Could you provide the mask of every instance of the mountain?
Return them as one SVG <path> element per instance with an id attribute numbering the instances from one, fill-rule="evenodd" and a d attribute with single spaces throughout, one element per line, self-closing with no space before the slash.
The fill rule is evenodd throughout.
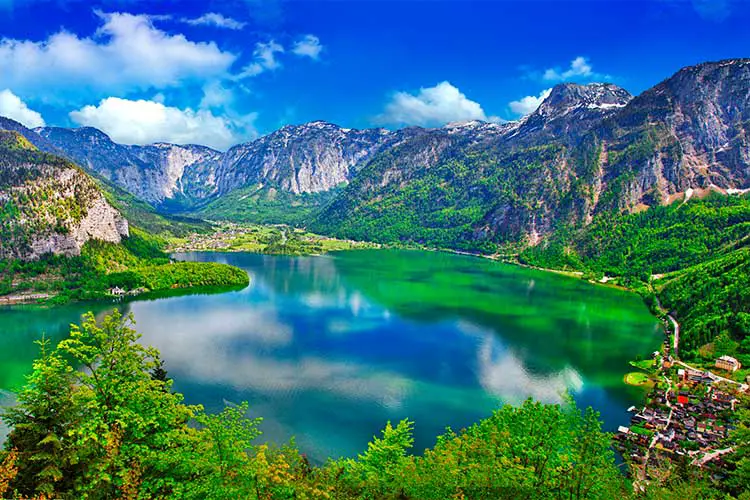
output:
<path id="1" fill-rule="evenodd" d="M 19 132 L 0 129 L 0 259 L 14 258 L 32 260 L 48 253 L 69 256 L 79 255 L 84 244 L 93 239 L 116 243 L 129 234 L 128 222 L 107 201 L 93 180 L 78 167 L 62 158 L 40 151 Z"/>
<path id="2" fill-rule="evenodd" d="M 312 224 L 316 230 L 341 236 L 384 241 L 410 241 L 491 251 L 507 243 L 539 243 L 559 225 L 584 225 L 607 213 L 631 212 L 712 191 L 728 193 L 750 188 L 748 138 L 749 60 L 737 59 L 688 67 L 636 97 L 614 84 L 600 83 L 581 85 L 568 83 L 555 86 L 536 111 L 518 121 L 499 124 L 479 122 L 454 123 L 438 129 L 407 128 L 393 132 L 382 129 L 352 130 L 321 121 L 289 126 L 223 153 L 202 147 L 159 144 L 148 146 L 120 146 L 96 129 L 41 128 L 27 138 L 46 150 L 62 151 L 90 171 L 164 211 L 183 211 L 207 218 Z"/>
<path id="3" fill-rule="evenodd" d="M 712 190 L 729 193 L 750 188 L 749 127 L 750 59 L 706 63 L 685 69 L 635 98 L 612 84 L 558 85 L 533 114 L 482 138 L 468 141 L 455 140 L 440 130 L 418 134 L 371 158 L 345 190 L 315 219 L 312 229 L 339 236 L 384 241 L 406 241 L 458 248 L 493 251 L 508 243 L 537 244 L 559 226 L 587 224 L 599 215 L 640 210 Z"/>
<path id="4" fill-rule="evenodd" d="M 723 192 L 750 188 L 750 59 L 736 59 L 688 67 L 634 99 L 628 105 L 597 128 L 584 149 L 590 152 L 595 148 L 600 151 L 603 189 L 609 188 L 610 199 L 601 206 L 601 210 L 623 209 L 634 210 L 692 195 L 700 195 L 708 191 Z"/>
<path id="5" fill-rule="evenodd" d="M 16 121 L 6 117 L 0 116 L 0 130 L 11 131 L 17 132 L 22 135 L 33 145 L 40 150 L 46 152 L 54 154 L 59 154 L 63 153 L 50 142 L 35 132 Z"/>
<path id="6" fill-rule="evenodd" d="M 517 142 L 533 145 L 548 141 L 555 141 L 573 145 L 595 125 L 627 105 L 634 98 L 629 92 L 613 84 L 595 83 L 584 85 L 566 83 L 555 86 L 537 109 L 518 123 L 517 133 L 512 139 Z"/>
<path id="7" fill-rule="evenodd" d="M 356 170 L 356 166 L 393 141 L 396 135 L 383 129 L 355 130 L 342 128 L 327 122 L 318 121 L 302 125 L 290 125 L 250 143 L 233 147 L 226 154 L 217 173 L 221 192 L 226 193 L 237 187 L 261 183 L 273 185 L 284 191 L 296 194 L 327 191 L 350 180 Z"/>
<path id="8" fill-rule="evenodd" d="M 157 144 L 146 146 L 130 146 L 117 144 L 101 131 L 89 127 L 74 129 L 52 127 L 38 128 L 34 132 L 50 146 L 41 149 L 59 151 L 88 170 L 147 202 L 166 210 L 187 210 L 203 205 L 238 188 L 261 185 L 294 194 L 326 192 L 348 182 L 356 171 L 356 167 L 384 147 L 398 139 L 398 135 L 382 129 L 360 130 L 345 129 L 326 122 L 314 122 L 306 124 L 286 126 L 279 130 L 252 142 L 238 145 L 223 153 L 201 146 L 191 145 Z"/>
<path id="9" fill-rule="evenodd" d="M 128 146 L 115 143 L 105 134 L 97 129 L 89 127 L 74 129 L 51 127 L 35 129 L 37 133 L 65 155 L 91 172 L 109 181 L 141 199 L 155 205 L 168 204 L 190 206 L 210 197 L 218 191 L 213 176 L 223 154 L 208 147 L 192 145 L 182 146 L 167 144 L 157 144 L 146 146 Z"/>

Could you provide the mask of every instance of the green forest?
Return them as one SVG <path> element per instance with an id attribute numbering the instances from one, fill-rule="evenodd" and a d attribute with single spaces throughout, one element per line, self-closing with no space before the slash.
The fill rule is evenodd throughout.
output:
<path id="1" fill-rule="evenodd" d="M 701 498 L 750 498 L 745 488 L 750 480 L 750 413 L 744 409 L 728 440 L 737 449 L 730 457 L 729 476 L 717 482 L 679 464 L 637 494 L 611 450 L 611 435 L 602 431 L 598 414 L 590 408 L 580 412 L 573 404 L 547 405 L 529 400 L 518 407 L 504 406 L 485 419 L 461 431 L 446 430 L 429 450 L 413 450 L 412 428 L 420 423 L 407 420 L 387 424 L 357 457 L 332 459 L 319 466 L 311 465 L 292 442 L 279 446 L 258 443 L 260 419 L 247 418 L 248 404 L 229 405 L 219 414 L 206 414 L 200 406 L 184 405 L 182 395 L 173 391 L 156 349 L 139 345 L 132 318 L 115 313 L 98 323 L 90 312 L 80 326 L 72 325 L 69 337 L 56 347 L 40 340 L 40 354 L 14 408 L 7 410 L 1 418 L 12 428 L 0 458 L 0 496 L 5 498 L 72 499 L 136 498 L 233 499 L 441 499 L 451 498 L 598 499 L 625 498 L 670 499 Z"/>
<path id="2" fill-rule="evenodd" d="M 655 295 L 667 311 L 672 313 L 681 325 L 680 354 L 683 358 L 712 360 L 716 355 L 734 355 L 745 365 L 750 364 L 750 283 L 746 280 L 750 269 L 750 196 L 731 196 L 713 195 L 706 198 L 654 207 L 639 213 L 615 215 L 602 213 L 591 225 L 581 229 L 565 228 L 557 231 L 548 242 L 525 250 L 519 256 L 519 262 L 539 267 L 583 271 L 589 278 L 598 279 L 605 276 L 616 277 L 621 284 L 640 291 L 649 301 Z M 707 344 L 713 344 L 709 350 L 700 349 Z"/>
<path id="3" fill-rule="evenodd" d="M 91 240 L 84 245 L 80 256 L 70 257 L 47 255 L 36 261 L 0 260 L 0 295 L 23 292 L 36 292 L 50 295 L 49 302 L 59 304 L 74 300 L 84 300 L 111 297 L 110 289 L 118 287 L 125 291 L 152 292 L 199 287 L 224 287 L 245 286 L 250 282 L 246 272 L 229 265 L 214 263 L 174 262 L 160 250 L 160 242 L 147 234 L 135 228 L 131 228 L 131 235 L 119 245 L 95 240 Z"/>

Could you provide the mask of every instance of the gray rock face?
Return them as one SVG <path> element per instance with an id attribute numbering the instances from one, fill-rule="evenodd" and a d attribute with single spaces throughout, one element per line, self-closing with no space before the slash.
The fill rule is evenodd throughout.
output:
<path id="1" fill-rule="evenodd" d="M 0 129 L 0 204 L 5 208 L 0 215 L 0 258 L 17 258 L 25 260 L 34 260 L 47 253 L 69 256 L 79 255 L 84 244 L 93 239 L 120 244 L 122 238 L 129 235 L 128 222 L 106 200 L 94 181 L 77 166 L 61 158 L 40 152 L 18 133 Z"/>
<path id="2" fill-rule="evenodd" d="M 216 193 L 214 173 L 221 159 L 221 153 L 203 146 L 187 145 L 156 144 L 148 146 L 126 146 L 114 143 L 107 135 L 96 129 L 87 127 L 78 129 L 50 128 L 40 128 L 35 131 L 72 160 L 147 202 L 158 205 L 168 200 L 187 200 L 188 204 L 200 201 Z"/>
<path id="3" fill-rule="evenodd" d="M 643 157 L 620 163 L 621 168 L 632 169 L 637 173 L 636 183 L 631 183 L 630 203 L 643 201 L 649 190 L 655 189 L 661 199 L 666 199 L 690 189 L 708 189 L 729 190 L 750 188 L 750 86 L 750 58 L 709 63 L 685 68 L 672 77 L 637 97 L 627 108 L 604 123 L 601 138 L 612 149 L 624 150 L 628 145 L 642 144 L 644 149 Z M 610 177 L 619 173 L 609 171 Z"/>
<path id="4" fill-rule="evenodd" d="M 536 111 L 520 121 L 495 127 L 466 126 L 466 133 L 449 128 L 408 136 L 396 146 L 375 155 L 334 202 L 318 218 L 313 228 L 347 237 L 411 240 L 476 247 L 484 241 L 496 243 L 523 241 L 534 244 L 562 224 L 586 224 L 599 212 L 633 210 L 683 199 L 700 189 L 731 193 L 750 189 L 750 59 L 708 63 L 685 69 L 636 98 L 613 84 L 558 85 Z M 393 226 L 393 221 L 404 221 L 403 230 Z M 414 227 L 429 229 L 415 236 Z"/>
<path id="5" fill-rule="evenodd" d="M 117 210 L 107 203 L 103 196 L 94 198 L 85 209 L 85 216 L 78 222 L 70 225 L 64 233 L 57 232 L 43 233 L 36 234 L 29 245 L 29 251 L 19 257 L 28 260 L 34 260 L 47 253 L 69 256 L 80 255 L 82 247 L 90 240 L 99 240 L 119 244 L 123 237 L 129 236 L 129 227 L 128 223 Z"/>
<path id="6" fill-rule="evenodd" d="M 520 121 L 516 133 L 510 138 L 514 143 L 527 146 L 539 145 L 551 142 L 561 142 L 574 147 L 582 136 L 588 133 L 591 128 L 606 118 L 615 114 L 627 105 L 632 98 L 631 94 L 620 87 L 610 84 L 595 83 L 586 85 L 567 83 L 555 86 L 549 95 L 535 111 Z"/>
<path id="7" fill-rule="evenodd" d="M 191 145 L 156 144 L 148 146 L 126 146 L 117 144 L 99 130 L 88 128 L 74 129 L 52 128 L 40 128 L 35 131 L 54 148 L 64 151 L 67 156 L 91 171 L 109 180 L 138 197 L 155 205 L 181 204 L 186 208 L 196 206 L 239 187 L 256 184 L 270 185 L 295 194 L 327 191 L 350 181 L 357 167 L 379 150 L 396 140 L 397 136 L 383 129 L 361 130 L 345 129 L 326 122 L 313 122 L 304 125 L 288 126 L 250 143 L 237 145 L 224 154 L 206 147 Z"/>
<path id="8" fill-rule="evenodd" d="M 327 191 L 349 181 L 360 165 L 381 149 L 394 142 L 394 134 L 383 129 L 355 130 L 342 128 L 326 122 L 319 121 L 296 126 L 286 126 L 253 142 L 233 147 L 225 154 L 217 173 L 220 194 L 242 186 L 254 184 L 268 184 L 296 194 Z"/>

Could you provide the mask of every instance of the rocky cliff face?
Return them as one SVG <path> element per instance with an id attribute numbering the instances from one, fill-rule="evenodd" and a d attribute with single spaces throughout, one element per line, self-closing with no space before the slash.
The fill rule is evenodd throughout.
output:
<path id="1" fill-rule="evenodd" d="M 260 184 L 296 194 L 325 192 L 348 182 L 356 172 L 355 168 L 398 137 L 383 129 L 361 130 L 345 129 L 326 122 L 313 122 L 304 125 L 288 126 L 250 143 L 238 145 L 223 154 L 206 147 L 191 145 L 156 144 L 148 146 L 126 146 L 117 144 L 99 130 L 91 128 L 72 129 L 54 128 L 40 128 L 35 131 L 54 148 L 63 151 L 68 157 L 140 198 L 157 206 L 190 208 L 241 187 Z"/>
<path id="2" fill-rule="evenodd" d="M 106 200 L 92 179 L 75 165 L 59 157 L 41 152 L 17 132 L 0 130 L 0 258 L 18 258 L 26 260 L 33 260 L 47 253 L 69 256 L 78 255 L 86 242 L 92 239 L 118 243 L 129 234 L 127 221 Z"/>
<path id="3" fill-rule="evenodd" d="M 750 143 L 748 134 L 750 109 L 750 60 L 732 60 L 687 68 L 636 98 L 611 84 L 558 85 L 536 111 L 524 119 L 481 134 L 459 134 L 448 142 L 439 132 L 407 138 L 398 147 L 375 155 L 346 189 L 318 218 L 313 229 L 351 237 L 414 241 L 442 245 L 492 249 L 497 244 L 521 241 L 535 244 L 562 224 L 586 224 L 599 212 L 637 210 L 656 204 L 668 203 L 705 189 L 731 193 L 750 188 Z M 441 152 L 426 156 L 425 151 Z"/>
<path id="4" fill-rule="evenodd" d="M 598 209 L 630 209 L 682 199 L 686 194 L 709 191 L 730 192 L 750 188 L 750 59 L 701 64 L 683 69 L 672 77 L 640 95 L 618 113 L 603 122 L 592 135 L 588 147 L 606 151 L 598 165 L 603 171 L 603 191 L 610 190 L 610 200 Z"/>
<path id="5" fill-rule="evenodd" d="M 510 139 L 515 143 L 521 143 L 527 145 L 538 145 L 550 142 L 556 142 L 573 145 L 594 126 L 606 118 L 615 114 L 627 105 L 633 97 L 629 92 L 613 84 L 597 83 L 586 85 L 568 83 L 555 86 L 550 94 L 534 112 L 519 121 L 517 131 Z"/>
<path id="6" fill-rule="evenodd" d="M 270 184 L 283 190 L 297 194 L 327 191 L 350 180 L 360 164 L 394 141 L 394 134 L 382 129 L 360 130 L 345 129 L 329 123 L 319 121 L 297 126 L 286 126 L 275 132 L 250 143 L 233 147 L 225 154 L 217 173 L 220 193 L 225 193 L 242 186 L 256 184 Z"/>
<path id="7" fill-rule="evenodd" d="M 156 144 L 148 146 L 127 146 L 114 143 L 107 135 L 96 129 L 87 127 L 78 129 L 50 128 L 40 128 L 35 131 L 70 158 L 93 173 L 111 181 L 123 189 L 156 206 L 171 201 L 183 201 L 187 205 L 198 203 L 216 193 L 214 174 L 222 156 L 220 152 L 201 146 L 180 146 L 168 144 Z"/>

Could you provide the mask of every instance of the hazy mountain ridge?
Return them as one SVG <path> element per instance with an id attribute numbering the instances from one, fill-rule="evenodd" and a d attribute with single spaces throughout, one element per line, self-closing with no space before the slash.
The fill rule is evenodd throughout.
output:
<path id="1" fill-rule="evenodd" d="M 92 172 L 108 180 L 145 201 L 157 205 L 169 200 L 186 199 L 191 203 L 196 203 L 216 193 L 213 174 L 221 158 L 221 153 L 205 146 L 189 145 L 156 144 L 145 146 L 128 146 L 115 143 L 107 135 L 95 128 L 68 129 L 55 127 L 37 128 L 36 132 L 72 159 Z"/>

